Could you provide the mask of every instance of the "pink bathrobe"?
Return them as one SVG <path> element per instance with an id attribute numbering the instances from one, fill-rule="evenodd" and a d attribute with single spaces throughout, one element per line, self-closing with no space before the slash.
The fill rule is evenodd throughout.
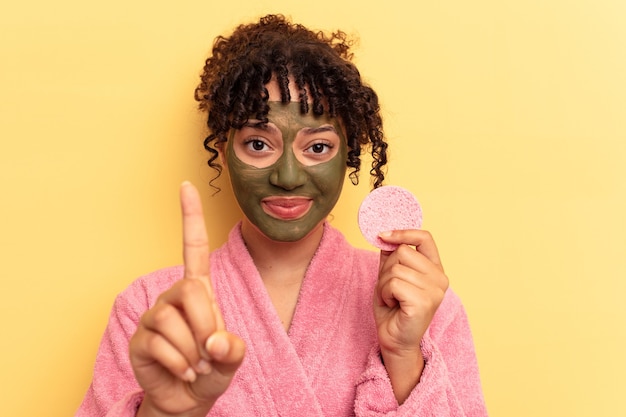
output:
<path id="1" fill-rule="evenodd" d="M 307 271 L 289 332 L 285 332 L 242 239 L 239 225 L 233 229 L 226 244 L 211 254 L 211 276 L 227 328 L 245 341 L 247 346 L 245 359 L 226 393 L 218 399 L 208 416 L 438 416 L 486 416 L 472 338 L 464 310 L 457 296 L 449 290 L 421 343 L 426 363 L 420 382 L 402 406 L 398 405 L 385 369 L 380 359 L 372 307 L 373 288 L 377 279 L 379 253 L 352 248 L 337 230 L 326 224 L 322 241 Z M 144 395 L 134 378 L 128 356 L 128 343 L 143 313 L 154 304 L 158 296 L 183 275 L 183 267 L 174 267 L 155 272 L 136 280 L 116 300 L 96 360 L 93 381 L 76 416 L 133 416 Z"/>

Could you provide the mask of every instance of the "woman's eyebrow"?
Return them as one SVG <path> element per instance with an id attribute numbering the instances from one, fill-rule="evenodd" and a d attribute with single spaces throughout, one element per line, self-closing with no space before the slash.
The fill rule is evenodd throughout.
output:
<path id="1" fill-rule="evenodd" d="M 257 120 L 250 120 L 241 127 L 245 127 L 257 129 L 265 131 L 272 133 L 273 132 L 278 132 L 278 128 L 272 124 Z"/>
<path id="2" fill-rule="evenodd" d="M 308 135 L 327 132 L 331 132 L 337 134 L 338 134 L 337 131 L 334 126 L 333 126 L 329 124 L 327 125 L 323 125 L 318 127 L 312 128 L 310 127 L 304 128 L 300 131 L 304 134 L 310 134 Z"/>

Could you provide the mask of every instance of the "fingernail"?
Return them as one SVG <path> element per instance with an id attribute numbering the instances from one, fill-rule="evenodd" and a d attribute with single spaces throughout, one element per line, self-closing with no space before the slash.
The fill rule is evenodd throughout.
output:
<path id="1" fill-rule="evenodd" d="M 387 238 L 392 236 L 393 232 L 394 231 L 383 231 L 378 234 L 379 237 L 383 238 Z"/>
<path id="2" fill-rule="evenodd" d="M 182 379 L 185 381 L 190 382 L 194 382 L 196 379 L 196 374 L 192 368 L 188 368 L 182 376 Z"/>
<path id="3" fill-rule="evenodd" d="M 224 357 L 228 353 L 229 349 L 229 344 L 225 337 L 214 334 L 208 338 L 206 344 L 206 348 L 209 354 L 212 357 L 216 359 L 220 359 Z"/>
<path id="4" fill-rule="evenodd" d="M 202 359 L 203 360 L 200 360 L 196 366 L 196 368 L 197 372 L 201 374 L 206 375 L 210 373 L 212 369 L 211 365 L 206 360 Z"/>

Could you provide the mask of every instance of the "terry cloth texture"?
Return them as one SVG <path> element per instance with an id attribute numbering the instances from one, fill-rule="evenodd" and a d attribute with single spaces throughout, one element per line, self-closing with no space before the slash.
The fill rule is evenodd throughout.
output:
<path id="1" fill-rule="evenodd" d="M 465 312 L 458 297 L 449 289 L 421 344 L 426 364 L 419 384 L 400 407 L 395 399 L 389 379 L 380 358 L 372 307 L 372 296 L 377 276 L 379 255 L 374 252 L 357 249 L 349 245 L 339 231 L 326 224 L 322 241 L 306 273 L 290 329 L 286 333 L 275 311 L 259 274 L 243 242 L 239 225 L 232 230 L 227 243 L 211 254 L 211 276 L 228 330 L 240 336 L 247 344 L 246 356 L 227 392 L 219 398 L 208 416 L 435 416 L 439 417 L 454 416 L 477 417 L 487 415 L 483 398 L 472 339 Z M 134 378 L 128 356 L 128 343 L 143 313 L 153 305 L 159 295 L 184 275 L 182 267 L 173 267 L 154 272 L 135 281 L 117 297 L 97 356 L 92 382 L 76 417 L 110 416 L 133 416 L 142 398 L 141 390 Z"/>

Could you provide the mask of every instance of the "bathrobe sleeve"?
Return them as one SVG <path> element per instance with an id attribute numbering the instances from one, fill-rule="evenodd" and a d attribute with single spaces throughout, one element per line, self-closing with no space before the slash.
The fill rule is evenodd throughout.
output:
<path id="1" fill-rule="evenodd" d="M 395 416 L 479 417 L 488 416 L 483 397 L 473 341 L 465 311 L 459 298 L 449 289 L 422 341 L 421 347 L 425 361 L 425 366 L 420 381 L 405 402 L 400 407 L 395 398 L 387 372 L 380 358 L 380 352 L 378 348 L 373 349 L 368 359 L 368 366 L 358 382 L 355 403 L 355 413 L 357 417 L 374 416 Z"/>
<path id="2" fill-rule="evenodd" d="M 101 340 L 95 363 L 92 381 L 75 417 L 134 417 L 143 397 L 143 393 L 134 376 L 128 353 L 129 340 L 134 333 L 137 327 L 142 314 L 153 305 L 159 294 L 172 285 L 181 273 L 179 268 L 169 268 L 139 279 L 131 284 L 126 290 L 116 297 L 105 332 Z"/>

